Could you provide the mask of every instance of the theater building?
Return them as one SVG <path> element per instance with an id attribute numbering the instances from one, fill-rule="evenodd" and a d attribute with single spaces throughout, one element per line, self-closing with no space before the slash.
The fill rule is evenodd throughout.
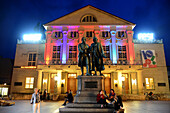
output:
<path id="1" fill-rule="evenodd" d="M 169 87 L 167 71 L 164 50 L 163 44 L 162 40 L 156 40 L 154 39 L 150 41 L 141 39 L 133 39 L 135 24 L 99 9 L 89 5 L 46 24 L 44 24 L 46 31 L 46 39 L 37 41 L 18 40 L 17 44 L 13 74 L 11 86 L 11 94 L 16 98 L 27 98 L 33 93 L 33 89 L 37 88 L 42 90 L 47 89 L 47 92 L 51 95 L 61 95 L 70 90 L 74 93 L 76 93 L 77 85 L 77 76 L 81 75 L 81 70 L 78 66 L 78 44 L 81 43 L 81 38 L 84 37 L 86 38 L 86 43 L 90 46 L 93 42 L 93 36 L 97 37 L 99 42 L 102 44 L 106 58 L 104 59 L 105 69 L 102 73 L 104 74 L 102 88 L 104 91 L 105 89 L 108 94 L 110 89 L 114 89 L 117 94 L 125 95 L 142 95 L 146 92 L 152 91 L 155 93 L 169 93 Z"/>

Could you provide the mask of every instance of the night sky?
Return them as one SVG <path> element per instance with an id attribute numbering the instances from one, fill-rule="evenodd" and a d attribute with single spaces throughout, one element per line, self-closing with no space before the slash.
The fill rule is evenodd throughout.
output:
<path id="1" fill-rule="evenodd" d="M 170 22 L 170 0 L 0 0 L 0 39 L 1 37 L 0 46 L 1 50 L 0 55 L 5 58 L 13 58 L 14 60 L 17 40 L 22 38 L 23 34 L 30 33 L 35 33 L 35 27 L 37 23 L 44 24 L 72 12 L 81 8 L 87 5 L 91 5 L 95 7 L 127 20 L 136 24 L 134 31 L 135 33 L 133 38 L 137 38 L 137 34 L 142 32 L 149 33 L 154 33 L 155 39 L 163 39 L 165 50 L 167 65 L 170 66 L 170 54 L 169 50 L 170 46 L 170 28 L 169 30 Z"/>

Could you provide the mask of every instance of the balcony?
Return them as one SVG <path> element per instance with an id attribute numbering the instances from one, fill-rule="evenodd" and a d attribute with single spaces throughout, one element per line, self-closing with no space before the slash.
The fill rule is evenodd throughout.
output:
<path id="1" fill-rule="evenodd" d="M 17 43 L 18 44 L 45 44 L 46 42 L 46 40 L 33 41 L 31 39 L 30 41 L 20 40 L 18 38 Z"/>
<path id="2" fill-rule="evenodd" d="M 156 39 L 152 40 L 145 40 L 133 39 L 133 43 L 136 44 L 163 44 L 163 39 L 157 40 Z"/>
<path id="3" fill-rule="evenodd" d="M 46 60 L 42 61 L 38 61 L 37 64 L 38 65 L 78 65 L 78 61 L 73 60 L 69 59 L 66 63 L 67 64 L 62 64 L 62 61 L 58 60 L 44 61 Z M 105 62 L 104 60 L 104 65 L 142 65 L 142 61 L 140 60 L 129 61 L 127 60 L 118 61 L 114 61 L 114 63 L 110 60 L 106 60 Z"/>

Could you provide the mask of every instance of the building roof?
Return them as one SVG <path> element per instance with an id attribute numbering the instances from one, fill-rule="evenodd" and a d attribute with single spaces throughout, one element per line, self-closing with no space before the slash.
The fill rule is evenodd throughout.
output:
<path id="1" fill-rule="evenodd" d="M 70 25 L 128 25 L 135 26 L 135 24 L 133 23 L 116 16 L 102 10 L 94 7 L 90 5 L 88 5 L 84 7 L 73 12 L 63 16 L 48 23 L 44 24 L 44 26 L 53 26 Z M 88 14 L 93 15 L 97 18 L 97 22 L 81 22 L 81 18 L 86 15 L 90 15 Z"/>

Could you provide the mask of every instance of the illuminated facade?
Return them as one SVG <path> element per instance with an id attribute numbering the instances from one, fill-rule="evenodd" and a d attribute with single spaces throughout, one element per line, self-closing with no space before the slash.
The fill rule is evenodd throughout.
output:
<path id="1" fill-rule="evenodd" d="M 128 95 L 143 95 L 144 92 L 152 91 L 156 93 L 169 93 L 169 86 L 167 73 L 165 59 L 164 50 L 163 46 L 162 41 L 152 41 L 152 43 L 147 41 L 137 40 L 133 40 L 133 29 L 136 25 L 118 17 L 96 8 L 91 6 L 87 6 L 80 9 L 67 15 L 48 23 L 44 25 L 46 32 L 46 41 L 42 40 L 31 43 L 28 41 L 19 40 L 17 45 L 15 61 L 13 74 L 12 81 L 12 85 L 11 92 L 16 98 L 20 98 L 19 94 L 20 95 L 25 95 L 25 99 L 33 92 L 33 88 L 37 87 L 37 88 L 42 90 L 46 89 L 50 95 L 61 95 L 70 90 L 76 93 L 77 86 L 77 82 L 76 77 L 81 74 L 80 67 L 77 66 L 78 58 L 78 44 L 81 43 L 81 38 L 85 36 L 86 41 L 89 46 L 92 44 L 94 35 L 99 41 L 103 46 L 104 51 L 107 58 L 104 59 L 105 69 L 102 73 L 105 75 L 105 78 L 102 85 L 104 90 L 109 94 L 110 89 L 114 89 L 117 94 Z"/>

